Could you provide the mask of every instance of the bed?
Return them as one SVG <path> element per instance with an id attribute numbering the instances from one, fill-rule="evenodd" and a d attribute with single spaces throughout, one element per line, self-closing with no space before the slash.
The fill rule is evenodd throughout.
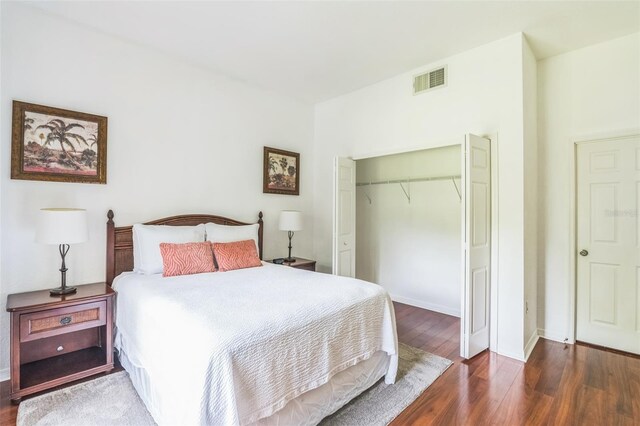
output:
<path id="1" fill-rule="evenodd" d="M 107 281 L 117 292 L 115 323 L 115 345 L 122 365 L 128 372 L 134 386 L 158 425 L 186 424 L 316 424 L 384 377 L 385 382 L 394 383 L 397 367 L 397 339 L 393 306 L 387 293 L 378 285 L 354 279 L 312 272 L 263 262 L 262 267 L 170 277 L 159 274 L 143 275 L 133 272 L 133 248 L 132 227 L 115 227 L 113 211 L 109 211 L 107 226 Z M 212 215 L 183 215 L 146 222 L 155 225 L 191 226 L 206 223 L 234 226 L 249 225 L 241 221 Z M 257 249 L 262 260 L 263 221 L 259 213 Z"/>

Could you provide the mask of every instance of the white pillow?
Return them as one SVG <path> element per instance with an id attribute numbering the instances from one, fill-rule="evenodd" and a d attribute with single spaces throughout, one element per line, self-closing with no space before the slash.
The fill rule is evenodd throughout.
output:
<path id="1" fill-rule="evenodd" d="M 204 242 L 205 230 L 204 225 L 190 226 L 145 225 L 136 223 L 133 227 L 134 264 L 134 272 L 149 275 L 163 272 L 163 263 L 161 253 L 159 247 L 160 243 L 175 243 Z"/>
<path id="2" fill-rule="evenodd" d="M 252 239 L 255 241 L 257 251 L 259 254 L 258 239 L 259 224 L 243 225 L 221 225 L 213 223 L 205 223 L 206 235 L 206 240 L 212 242 L 218 242 L 223 243 L 240 241 Z"/>

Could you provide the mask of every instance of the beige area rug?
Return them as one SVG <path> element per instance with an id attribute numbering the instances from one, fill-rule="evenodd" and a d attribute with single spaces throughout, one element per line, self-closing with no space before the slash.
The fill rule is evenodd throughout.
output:
<path id="1" fill-rule="evenodd" d="M 156 425 L 132 385 L 127 373 L 123 371 L 105 376 L 60 390 L 25 400 L 20 404 L 17 419 L 17 426 L 87 426 L 118 425 L 152 426 Z M 451 365 L 451 361 L 400 343 L 399 348 L 400 359 L 397 380 L 393 386 L 380 381 L 332 415 L 322 421 L 322 425 L 368 426 L 379 425 L 386 425 L 409 405 Z"/>

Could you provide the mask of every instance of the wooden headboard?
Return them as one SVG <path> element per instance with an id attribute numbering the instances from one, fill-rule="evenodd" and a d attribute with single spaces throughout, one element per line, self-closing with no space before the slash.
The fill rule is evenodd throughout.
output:
<path id="1" fill-rule="evenodd" d="M 106 270 L 106 284 L 111 285 L 114 278 L 124 271 L 133 271 L 133 251 L 132 226 L 115 227 L 113 210 L 109 210 L 107 214 L 108 219 L 107 223 Z M 164 218 L 144 223 L 150 225 L 193 226 L 211 222 L 223 225 L 250 225 L 244 222 L 219 216 L 203 214 L 194 214 L 190 215 L 182 215 Z M 259 257 L 263 259 L 263 214 L 259 211 L 257 224 L 259 225 L 258 237 Z"/>

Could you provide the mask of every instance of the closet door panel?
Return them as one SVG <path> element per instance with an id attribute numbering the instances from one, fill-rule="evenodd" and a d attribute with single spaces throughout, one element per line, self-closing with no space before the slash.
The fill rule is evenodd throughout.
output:
<path id="1" fill-rule="evenodd" d="M 464 233 L 463 251 L 464 256 L 461 328 L 461 357 L 471 358 L 489 347 L 489 306 L 491 263 L 491 167 L 490 140 L 473 135 L 467 135 L 464 153 L 464 221 L 463 225 Z"/>
<path id="2" fill-rule="evenodd" d="M 334 192 L 335 196 L 334 203 L 334 240 L 333 263 L 333 274 L 351 277 L 355 277 L 355 194 L 355 166 L 355 161 L 347 158 L 336 158 L 334 168 L 334 181 L 335 185 Z"/>

